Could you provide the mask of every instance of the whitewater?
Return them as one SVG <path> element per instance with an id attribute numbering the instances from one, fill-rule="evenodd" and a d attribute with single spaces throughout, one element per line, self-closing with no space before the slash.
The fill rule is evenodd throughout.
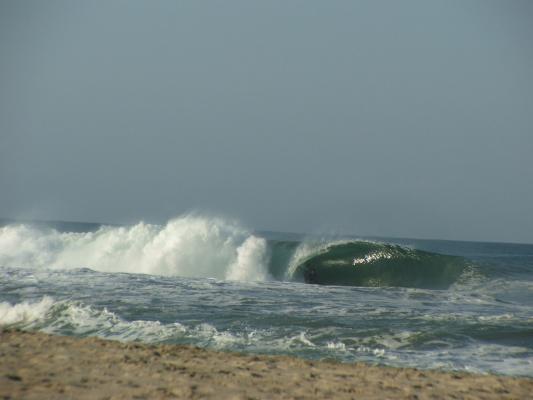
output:
<path id="1" fill-rule="evenodd" d="M 130 227 L 118 227 L 102 226 L 97 231 L 76 233 L 37 229 L 27 225 L 9 225 L 0 229 L 0 265 L 10 265 L 64 269 L 85 267 L 104 272 L 125 272 L 150 274 L 167 276 L 204 277 L 239 280 L 267 280 L 267 272 L 265 268 L 267 249 L 265 240 L 249 234 L 235 223 L 214 219 L 187 216 L 171 221 L 163 226 L 140 223 Z"/>
<path id="2" fill-rule="evenodd" d="M 268 354 L 284 354 L 313 359 L 333 359 L 345 362 L 363 361 L 378 364 L 525 376 L 533 376 L 533 245 L 305 235 L 250 231 L 234 220 L 190 214 L 173 219 L 162 225 L 139 223 L 127 227 L 85 223 L 23 223 L 7 221 L 0 222 L 0 326 L 74 336 L 97 336 L 108 339 L 154 343 L 185 343 L 213 349 Z"/>

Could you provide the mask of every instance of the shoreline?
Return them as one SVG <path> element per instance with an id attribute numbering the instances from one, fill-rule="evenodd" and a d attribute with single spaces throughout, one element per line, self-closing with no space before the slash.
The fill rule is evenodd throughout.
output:
<path id="1" fill-rule="evenodd" d="M 457 398 L 464 399 L 512 399 L 527 398 L 533 391 L 533 379 L 492 375 L 479 375 L 460 372 L 443 372 L 369 365 L 361 363 L 349 364 L 326 361 L 312 361 L 286 356 L 254 355 L 222 352 L 181 345 L 150 345 L 134 342 L 127 343 L 96 338 L 80 338 L 50 335 L 43 333 L 0 329 L 0 399 L 132 399 L 190 399 L 312 399 L 317 398 L 350 399 L 360 398 L 431 399 Z"/>

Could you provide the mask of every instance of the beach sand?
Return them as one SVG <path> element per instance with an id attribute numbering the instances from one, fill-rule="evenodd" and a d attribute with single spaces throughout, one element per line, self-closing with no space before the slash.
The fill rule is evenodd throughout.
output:
<path id="1" fill-rule="evenodd" d="M 321 361 L 311 361 L 283 356 L 257 356 L 213 351 L 178 345 L 160 345 L 156 346 L 88 338 L 83 339 L 28 332 L 6 330 L 0 332 L 0 399 L 164 399 L 181 398 L 204 399 L 407 399 L 520 399 L 531 398 L 533 391 L 533 380 L 489 375 L 479 375 L 430 371 Z"/>

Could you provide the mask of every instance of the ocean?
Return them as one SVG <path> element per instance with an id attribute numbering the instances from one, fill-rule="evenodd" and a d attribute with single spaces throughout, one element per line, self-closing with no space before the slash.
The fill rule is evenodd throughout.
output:
<path id="1" fill-rule="evenodd" d="M 141 223 L 124 227 L 87 223 L 1 221 L 0 226 L 0 326 L 82 337 L 91 336 L 124 341 L 189 344 L 216 350 L 266 354 L 282 354 L 311 359 L 326 359 L 349 363 L 362 362 L 383 365 L 523 376 L 533 376 L 533 245 L 324 235 L 306 235 L 252 231 L 233 220 L 191 214 L 179 217 L 161 225 Z"/>

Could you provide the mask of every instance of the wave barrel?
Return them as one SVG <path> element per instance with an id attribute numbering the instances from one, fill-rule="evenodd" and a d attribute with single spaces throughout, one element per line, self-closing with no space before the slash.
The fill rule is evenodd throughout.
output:
<path id="1" fill-rule="evenodd" d="M 458 280 L 465 270 L 467 263 L 463 258 L 411 249 L 395 245 L 361 241 L 350 242 L 330 245 L 322 252 L 307 259 L 298 266 L 296 276 L 308 283 L 327 285 L 344 285 L 366 287 L 406 287 L 436 289 L 446 289 Z"/>

